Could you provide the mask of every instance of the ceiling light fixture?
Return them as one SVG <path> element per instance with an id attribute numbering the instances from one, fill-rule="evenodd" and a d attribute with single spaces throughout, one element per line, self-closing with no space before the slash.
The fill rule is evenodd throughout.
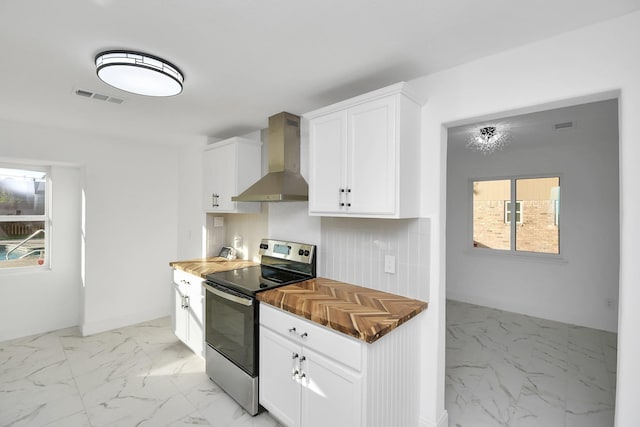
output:
<path id="1" fill-rule="evenodd" d="M 99 78 L 106 83 L 119 89 L 136 94 L 150 96 L 173 96 L 182 92 L 184 80 L 184 76 L 178 68 L 169 62 L 154 56 L 137 52 L 121 50 L 110 50 L 98 54 L 95 58 L 96 71 Z"/>
<path id="2" fill-rule="evenodd" d="M 508 142 L 508 134 L 506 125 L 493 124 L 491 125 L 487 125 L 473 130 L 468 141 L 467 147 L 485 154 L 489 154 L 497 150 L 503 149 Z"/>

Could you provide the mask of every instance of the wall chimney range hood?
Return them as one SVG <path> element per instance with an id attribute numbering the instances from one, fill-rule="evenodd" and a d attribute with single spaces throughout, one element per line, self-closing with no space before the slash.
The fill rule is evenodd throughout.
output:
<path id="1" fill-rule="evenodd" d="M 267 149 L 269 158 L 268 165 L 268 173 L 238 196 L 231 197 L 233 201 L 254 202 L 308 201 L 308 184 L 300 173 L 300 117 L 286 112 L 282 112 L 269 118 Z"/>

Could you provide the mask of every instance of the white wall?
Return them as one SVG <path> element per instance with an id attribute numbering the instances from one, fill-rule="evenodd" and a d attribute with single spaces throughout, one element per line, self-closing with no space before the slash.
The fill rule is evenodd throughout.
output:
<path id="1" fill-rule="evenodd" d="M 422 214 L 432 219 L 432 256 L 430 305 L 425 317 L 425 332 L 430 339 L 423 344 L 424 371 L 422 397 L 422 418 L 425 425 L 436 425 L 447 420 L 444 409 L 445 295 L 446 126 L 478 121 L 483 118 L 506 116 L 508 112 L 524 112 L 547 109 L 602 98 L 594 95 L 620 90 L 620 158 L 621 200 L 619 340 L 616 421 L 617 426 L 640 425 L 640 414 L 637 410 L 636 386 L 640 379 L 640 345 L 636 329 L 640 322 L 640 312 L 636 307 L 640 300 L 638 251 L 636 242 L 640 240 L 640 226 L 634 218 L 640 207 L 639 187 L 640 173 L 636 163 L 640 156 L 640 127 L 637 120 L 640 110 L 640 56 L 634 54 L 640 50 L 640 12 L 626 16 L 522 47 L 415 80 L 411 82 L 428 100 L 423 109 L 423 126 L 422 183 L 423 189 Z"/>
<path id="2" fill-rule="evenodd" d="M 270 203 L 268 207 L 269 218 L 268 225 L 268 238 L 287 240 L 311 244 L 320 245 L 321 239 L 321 225 L 319 217 L 310 217 L 308 214 L 308 202 L 280 202 L 278 203 Z"/>
<path id="3" fill-rule="evenodd" d="M 47 331 L 79 325 L 81 307 L 80 240 L 81 171 L 79 167 L 55 165 L 50 170 L 53 190 L 51 204 L 52 226 L 50 232 L 51 269 L 30 269 L 19 271 L 15 269 L 0 270 L 0 341 Z"/>
<path id="4" fill-rule="evenodd" d="M 511 144 L 503 150 L 487 155 L 465 148 L 465 134 L 449 132 L 447 174 L 447 276 L 446 293 L 449 298 L 568 323 L 617 332 L 617 314 L 619 254 L 618 120 L 616 99 L 542 112 L 512 118 L 515 125 L 510 133 Z M 495 251 L 491 254 L 471 247 L 472 226 L 471 222 L 472 202 L 470 182 L 474 180 L 537 174 L 560 175 L 561 196 L 560 261 L 520 254 L 516 256 Z M 555 131 L 552 124 L 575 121 L 575 129 Z M 536 124 L 524 127 L 525 120 Z"/>
<path id="5" fill-rule="evenodd" d="M 180 149 L 179 157 L 178 201 L 177 205 L 178 213 L 178 222 L 177 227 L 178 239 L 177 260 L 184 260 L 202 257 L 206 255 L 206 249 L 205 216 L 203 208 L 203 199 L 202 150 L 207 139 L 203 137 L 201 141 L 185 145 Z"/>
<path id="6" fill-rule="evenodd" d="M 0 151 L 4 160 L 13 158 L 81 165 L 84 172 L 84 186 L 86 227 L 84 231 L 86 260 L 84 282 L 71 279 L 74 287 L 84 295 L 80 306 L 54 306 L 47 292 L 37 292 L 38 285 L 54 293 L 66 279 L 53 273 L 59 267 L 70 266 L 69 278 L 77 277 L 79 267 L 71 266 L 73 256 L 65 262 L 56 263 L 51 274 L 28 275 L 16 274 L 20 283 L 19 292 L 14 280 L 9 283 L 2 277 L 2 300 L 17 305 L 14 312 L 0 311 L 0 323 L 11 329 L 4 332 L 8 336 L 19 336 L 24 333 L 22 325 L 30 324 L 29 334 L 72 325 L 72 319 L 80 319 L 83 333 L 89 334 L 167 315 L 170 307 L 170 270 L 168 263 L 176 259 L 177 237 L 176 233 L 178 180 L 177 148 L 143 145 L 134 141 L 115 140 L 88 134 L 0 120 Z M 55 321 L 50 321 L 37 307 L 50 304 Z M 76 250 L 69 247 L 60 251 L 61 256 Z M 11 315 L 19 311 L 20 316 Z"/>

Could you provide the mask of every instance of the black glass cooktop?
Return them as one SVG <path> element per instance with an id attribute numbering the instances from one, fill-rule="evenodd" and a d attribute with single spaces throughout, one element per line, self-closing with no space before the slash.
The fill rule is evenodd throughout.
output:
<path id="1" fill-rule="evenodd" d="M 234 289 L 246 295 L 253 295 L 257 292 L 305 280 L 310 277 L 304 275 L 277 269 L 264 265 L 250 267 L 211 274 L 206 276 L 209 281 Z"/>

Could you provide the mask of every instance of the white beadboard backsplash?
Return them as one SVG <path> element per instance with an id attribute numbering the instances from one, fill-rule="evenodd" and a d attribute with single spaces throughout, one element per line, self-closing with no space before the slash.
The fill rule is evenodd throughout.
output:
<path id="1" fill-rule="evenodd" d="M 429 218 L 394 220 L 323 217 L 321 223 L 321 242 L 319 246 L 318 275 L 324 277 L 421 300 L 428 301 L 429 295 L 430 224 Z M 385 255 L 395 256 L 395 274 L 384 272 Z"/>

